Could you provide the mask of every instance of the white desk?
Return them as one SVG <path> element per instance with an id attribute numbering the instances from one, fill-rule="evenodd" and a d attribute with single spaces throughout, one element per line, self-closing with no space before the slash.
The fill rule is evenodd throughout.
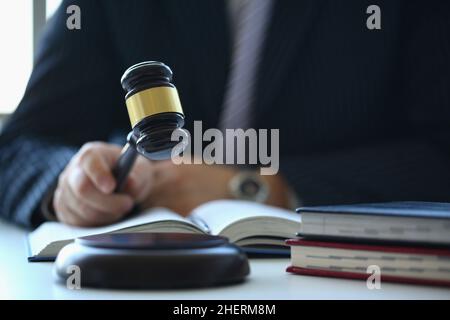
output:
<path id="1" fill-rule="evenodd" d="M 193 299 L 197 300 L 216 299 L 224 300 L 229 299 L 362 299 L 450 299 L 450 289 L 382 283 L 382 288 L 378 290 L 368 290 L 364 281 L 344 280 L 292 275 L 284 271 L 289 262 L 288 259 L 275 259 L 251 260 L 251 274 L 247 282 L 243 284 L 218 288 L 195 290 L 138 291 L 95 290 L 91 289 L 69 290 L 65 286 L 54 283 L 52 275 L 52 263 L 28 263 L 26 257 L 25 237 L 26 231 L 0 221 L 0 299 L 165 299 L 169 300 L 180 299 Z"/>

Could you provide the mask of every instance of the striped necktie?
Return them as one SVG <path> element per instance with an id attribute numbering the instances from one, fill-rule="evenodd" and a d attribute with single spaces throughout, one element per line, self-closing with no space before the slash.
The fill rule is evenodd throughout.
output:
<path id="1" fill-rule="evenodd" d="M 235 24 L 234 29 L 234 41 L 231 68 L 220 121 L 219 125 L 222 130 L 236 128 L 248 129 L 252 124 L 251 119 L 252 105 L 254 101 L 255 87 L 257 80 L 257 73 L 259 64 L 260 64 L 265 37 L 270 18 L 271 7 L 273 0 L 240 0 L 240 6 L 232 20 Z"/>

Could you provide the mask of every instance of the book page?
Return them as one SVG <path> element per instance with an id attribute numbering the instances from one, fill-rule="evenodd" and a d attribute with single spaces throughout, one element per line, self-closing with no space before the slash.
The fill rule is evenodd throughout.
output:
<path id="1" fill-rule="evenodd" d="M 110 225 L 104 227 L 92 228 L 84 228 L 71 226 L 57 222 L 47 222 L 43 224 L 34 231 L 29 234 L 29 242 L 31 253 L 34 256 L 52 242 L 63 240 L 71 240 L 78 237 L 106 233 L 128 231 L 133 232 L 133 229 L 140 231 L 147 225 L 156 224 L 161 224 L 166 223 L 167 226 L 178 224 L 186 225 L 194 230 L 202 230 L 196 226 L 189 220 L 165 208 L 155 208 L 144 212 L 126 220 Z"/>
<path id="2" fill-rule="evenodd" d="M 192 211 L 191 216 L 195 221 L 202 220 L 209 228 L 211 234 L 218 235 L 226 228 L 232 224 L 237 223 L 242 220 L 253 218 L 277 218 L 294 222 L 296 225 L 300 223 L 300 215 L 288 210 L 270 206 L 247 201 L 233 200 L 219 200 L 205 203 Z"/>

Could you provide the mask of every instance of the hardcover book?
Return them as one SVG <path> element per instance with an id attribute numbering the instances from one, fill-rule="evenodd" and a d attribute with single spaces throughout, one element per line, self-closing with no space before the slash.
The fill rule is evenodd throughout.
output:
<path id="1" fill-rule="evenodd" d="M 302 224 L 298 235 L 302 237 L 341 241 L 345 239 L 360 241 L 364 240 L 388 242 L 401 242 L 446 245 L 450 245 L 450 203 L 414 202 L 389 202 L 387 203 L 359 204 L 326 206 L 306 207 L 296 209 L 301 215 Z"/>
<path id="2" fill-rule="evenodd" d="M 450 286 L 450 249 L 427 247 L 420 247 L 385 245 L 375 245 L 329 242 L 300 239 L 289 239 L 286 243 L 291 246 L 291 266 L 287 267 L 287 272 L 305 275 L 354 279 L 367 279 L 371 274 L 367 272 L 370 265 L 379 267 L 381 281 L 431 285 Z"/>
<path id="3" fill-rule="evenodd" d="M 218 235 L 226 237 L 232 242 L 244 248 L 247 252 L 261 254 L 280 255 L 289 256 L 289 247 L 285 244 L 285 240 L 294 236 L 300 226 L 300 216 L 290 211 L 278 208 L 245 201 L 221 200 L 207 203 L 196 208 L 187 218 L 163 208 L 156 208 L 126 220 L 109 226 L 98 228 L 82 228 L 74 227 L 55 222 L 46 222 L 28 235 L 29 251 L 29 261 L 51 261 L 55 259 L 60 249 L 78 237 L 107 233 L 158 232 L 193 233 Z"/>

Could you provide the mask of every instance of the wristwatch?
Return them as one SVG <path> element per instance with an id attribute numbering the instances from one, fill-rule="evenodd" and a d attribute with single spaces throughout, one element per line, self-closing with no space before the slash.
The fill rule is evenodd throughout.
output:
<path id="1" fill-rule="evenodd" d="M 229 183 L 229 191 L 232 196 L 236 199 L 252 201 L 262 203 L 266 202 L 268 198 L 269 194 L 269 186 L 256 172 L 250 171 L 241 171 L 232 178 Z"/>

